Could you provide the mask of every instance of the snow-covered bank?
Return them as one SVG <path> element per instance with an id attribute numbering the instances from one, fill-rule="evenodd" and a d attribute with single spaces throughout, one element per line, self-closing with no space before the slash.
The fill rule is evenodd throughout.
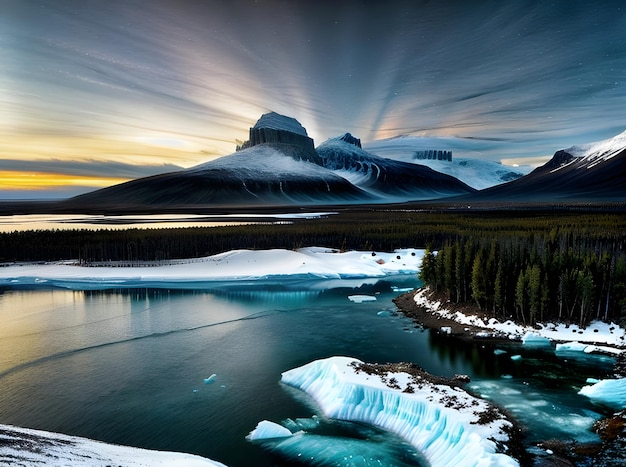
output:
<path id="1" fill-rule="evenodd" d="M 480 337 L 496 336 L 510 339 L 521 340 L 524 345 L 551 345 L 556 342 L 555 353 L 575 352 L 590 353 L 601 353 L 616 356 L 626 352 L 626 330 L 614 323 L 606 323 L 599 321 L 591 322 L 585 329 L 574 324 L 567 325 L 563 323 L 545 323 L 534 326 L 524 326 L 509 320 L 502 322 L 494 318 L 485 319 L 478 316 L 450 310 L 443 302 L 430 300 L 430 291 L 426 288 L 422 288 L 415 293 L 414 300 L 417 305 L 425 309 L 430 313 L 443 319 L 486 330 L 473 335 Z M 581 389 L 579 393 L 588 397 L 594 402 L 616 409 L 626 409 L 626 378 L 615 378 L 602 380 Z"/>
<path id="2" fill-rule="evenodd" d="M 208 257 L 174 261 L 142 267 L 135 266 L 121 267 L 106 266 L 88 267 L 69 262 L 60 262 L 41 264 L 10 264 L 0 268 L 0 285 L 51 285 L 65 287 L 118 287 L 151 284 L 161 281 L 167 281 L 170 287 L 174 283 L 261 280 L 276 279 L 325 279 L 376 278 L 400 274 L 416 274 L 421 264 L 424 250 L 412 249 L 397 250 L 391 253 L 364 251 L 341 252 L 327 248 L 309 247 L 294 251 L 278 249 L 270 250 L 236 250 Z"/>
<path id="3" fill-rule="evenodd" d="M 474 397 L 458 387 L 435 383 L 400 369 L 370 371 L 372 366 L 350 357 L 333 357 L 323 360 L 318 360 L 283 373 L 282 381 L 286 384 L 305 391 L 314 399 L 328 417 L 371 424 L 396 434 L 408 441 L 423 454 L 432 466 L 466 466 L 483 465 L 516 466 L 519 461 L 500 451 L 509 441 L 509 431 L 512 426 L 496 409 L 485 401 Z M 250 434 L 250 439 L 277 436 L 290 436 L 287 432 L 264 422 Z"/>
<path id="4" fill-rule="evenodd" d="M 127 467 L 173 466 L 198 467 L 224 467 L 224 464 L 194 455 L 172 452 L 155 451 L 125 446 L 114 445 L 78 437 L 5 425 L 0 425 L 0 465 L 39 466 L 37 465 L 82 466 L 115 465 Z"/>
<path id="5" fill-rule="evenodd" d="M 416 304 L 441 318 L 453 321 L 462 325 L 485 329 L 485 335 L 493 333 L 506 338 L 521 340 L 529 344 L 536 344 L 540 342 L 575 342 L 587 344 L 578 346 L 570 346 L 567 350 L 577 350 L 591 352 L 622 353 L 626 348 L 626 330 L 616 324 L 594 321 L 584 328 L 574 324 L 567 325 L 563 323 L 540 323 L 535 326 L 521 325 L 509 320 L 502 322 L 494 318 L 485 319 L 476 315 L 471 315 L 458 311 L 453 311 L 443 302 L 430 300 L 430 292 L 428 288 L 422 288 L 415 293 L 414 298 Z M 593 347 L 588 346 L 593 343 Z M 561 349 L 566 350 L 566 346 Z"/>

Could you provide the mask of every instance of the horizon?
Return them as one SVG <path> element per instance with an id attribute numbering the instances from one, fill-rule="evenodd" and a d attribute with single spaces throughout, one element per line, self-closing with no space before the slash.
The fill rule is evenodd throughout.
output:
<path id="1" fill-rule="evenodd" d="M 248 131 L 262 114 L 272 111 L 298 119 L 317 144 L 348 131 L 362 140 L 366 150 L 368 143 L 399 136 L 429 137 L 435 142 L 454 142 L 455 155 L 521 165 L 551 157 L 557 150 L 614 137 L 626 128 L 622 110 L 626 101 L 626 57 L 621 48 L 625 21 L 620 1 L 606 1 L 601 5 L 560 0 L 547 5 L 539 1 L 515 4 L 493 0 L 423 4 L 407 0 L 323 2 L 249 1 L 217 2 L 192 0 L 182 5 L 173 1 L 78 2 L 70 0 L 6 0 L 0 18 L 0 52 L 6 65 L 0 78 L 0 195 L 2 199 L 64 198 L 136 178 L 190 167 L 234 152 L 238 142 L 248 139 Z"/>

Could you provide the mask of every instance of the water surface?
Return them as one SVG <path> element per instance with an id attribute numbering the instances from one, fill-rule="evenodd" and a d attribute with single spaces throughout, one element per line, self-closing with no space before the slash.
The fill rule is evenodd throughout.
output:
<path id="1" fill-rule="evenodd" d="M 219 289 L 124 289 L 81 291 L 49 288 L 5 289 L 0 292 L 0 422 L 72 434 L 121 444 L 194 453 L 216 459 L 230 466 L 285 466 L 297 461 L 269 451 L 244 439 L 260 420 L 308 419 L 321 413 L 304 394 L 280 384 L 280 373 L 316 359 L 336 355 L 347 355 L 371 362 L 413 361 L 435 374 L 449 376 L 462 372 L 472 376 L 471 388 L 509 408 L 528 429 L 529 441 L 554 437 L 595 440 L 588 426 L 605 411 L 575 393 L 588 376 L 600 377 L 611 368 L 611 359 L 587 356 L 581 360 L 557 357 L 552 350 L 532 350 L 513 345 L 503 348 L 507 352 L 495 356 L 493 344 L 469 344 L 420 329 L 397 313 L 391 299 L 398 294 L 391 287 L 408 287 L 420 285 L 415 277 L 403 276 L 363 286 L 323 288 L 319 282 L 290 291 L 275 284 L 221 285 Z M 328 422 L 324 421 L 314 433 L 323 437 L 329 459 L 363 441 L 381 455 L 383 465 L 421 465 L 420 457 L 398 439 L 363 426 Z M 347 298 L 355 293 L 373 296 L 377 300 L 355 303 Z M 214 382 L 205 385 L 204 379 L 215 374 Z M 511 360 L 510 355 L 523 355 L 521 360 Z"/>

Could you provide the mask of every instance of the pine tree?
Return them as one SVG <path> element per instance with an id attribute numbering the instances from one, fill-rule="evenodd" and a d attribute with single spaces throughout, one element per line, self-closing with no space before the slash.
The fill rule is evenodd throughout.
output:
<path id="1" fill-rule="evenodd" d="M 519 274 L 518 279 L 516 285 L 515 293 L 516 301 L 516 308 L 519 312 L 518 317 L 518 321 L 520 321 L 520 316 L 522 322 L 526 325 L 525 312 L 526 304 L 527 300 L 527 296 L 526 292 L 528 283 L 526 275 L 525 270 L 521 270 Z"/>
<path id="2" fill-rule="evenodd" d="M 486 278 L 483 263 L 482 256 L 479 252 L 475 257 L 472 268 L 471 283 L 472 297 L 476 302 L 479 307 L 482 307 L 486 297 Z"/>
<path id="3" fill-rule="evenodd" d="M 425 284 L 431 286 L 435 283 L 435 256 L 432 250 L 432 246 L 430 243 L 426 248 L 422 261 L 420 270 L 418 274 L 418 278 Z"/>

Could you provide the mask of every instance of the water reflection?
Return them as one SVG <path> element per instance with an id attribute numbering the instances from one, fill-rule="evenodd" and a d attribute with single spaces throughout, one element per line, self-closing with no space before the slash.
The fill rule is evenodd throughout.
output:
<path id="1" fill-rule="evenodd" d="M 120 215 L 116 216 L 72 214 L 68 215 L 54 214 L 37 214 L 0 216 L 0 233 L 33 230 L 64 230 L 77 229 L 96 230 L 101 229 L 116 230 L 156 228 L 173 228 L 208 227 L 278 222 L 282 223 L 292 221 L 296 219 L 309 219 L 323 217 L 333 214 L 325 212 L 319 213 L 301 213 L 266 214 L 249 213 L 212 215 L 198 214 L 162 214 L 140 215 Z"/>
<path id="2" fill-rule="evenodd" d="M 245 441 L 245 437 L 263 418 L 276 421 L 319 414 L 314 404 L 305 402 L 279 384 L 281 372 L 329 355 L 348 355 L 371 362 L 411 361 L 442 377 L 464 372 L 473 378 L 468 388 L 509 409 L 527 427 L 532 439 L 558 435 L 563 439 L 589 439 L 589 424 L 603 413 L 576 392 L 587 377 L 602 377 L 611 367 L 612 359 L 587 355 L 580 359 L 506 342 L 466 342 L 435 332 L 416 329 L 412 322 L 392 310 L 397 288 L 419 285 L 416 277 L 400 277 L 353 286 L 323 288 L 321 283 L 278 284 L 232 284 L 211 289 L 128 288 L 76 291 L 61 289 L 5 289 L 0 295 L 0 418 L 2 422 L 81 435 L 110 442 L 195 453 L 219 460 L 233 467 L 249 465 L 252 458 L 259 467 L 290 465 L 291 459 L 269 457 L 261 447 Z M 342 452 L 352 443 L 321 431 L 305 443 L 328 442 Z M 347 298 L 353 294 L 371 295 L 376 300 L 357 304 Z M 202 382 L 212 374 L 217 374 L 212 385 Z M 361 439 L 356 427 L 347 438 Z M 552 429 L 557 419 L 560 431 Z"/>

